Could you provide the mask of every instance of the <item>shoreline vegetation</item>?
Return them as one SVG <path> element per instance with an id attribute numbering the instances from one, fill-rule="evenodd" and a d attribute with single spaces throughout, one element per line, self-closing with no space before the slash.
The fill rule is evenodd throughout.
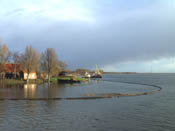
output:
<path id="1" fill-rule="evenodd" d="M 65 80 L 65 83 L 79 83 L 87 81 L 87 79 L 78 77 L 72 77 L 74 78 L 66 76 L 61 76 L 63 77 L 53 77 L 50 79 L 50 83 L 56 83 L 60 84 L 64 83 Z M 0 84 L 10 85 L 14 85 L 27 84 L 27 81 L 22 79 L 21 80 L 19 79 L 7 79 L 3 80 L 0 80 Z M 48 79 L 37 79 L 35 80 L 29 80 L 28 84 L 41 84 L 49 82 L 46 80 Z M 64 82 L 61 82 L 62 81 Z"/>
<path id="2" fill-rule="evenodd" d="M 19 84 L 29 84 L 33 83 L 40 84 L 48 82 L 49 83 L 79 83 L 85 81 L 87 81 L 87 79 L 83 78 L 80 77 L 85 75 L 86 71 L 90 72 L 90 70 L 83 69 L 79 69 L 74 71 L 66 69 L 67 65 L 66 63 L 58 59 L 58 57 L 54 48 L 48 48 L 43 51 L 40 53 L 34 48 L 30 45 L 25 48 L 24 52 L 20 53 L 18 51 L 14 52 L 11 52 L 7 46 L 1 41 L 0 42 L 0 84 L 12 85 Z"/>
<path id="3" fill-rule="evenodd" d="M 9 85 L 13 86 L 14 85 L 18 85 L 27 84 L 27 81 L 26 80 L 14 79 L 6 79 L 4 80 L 0 80 L 0 84 Z M 38 80 L 30 80 L 28 84 L 41 84 L 45 82 L 41 79 L 36 79 Z"/>

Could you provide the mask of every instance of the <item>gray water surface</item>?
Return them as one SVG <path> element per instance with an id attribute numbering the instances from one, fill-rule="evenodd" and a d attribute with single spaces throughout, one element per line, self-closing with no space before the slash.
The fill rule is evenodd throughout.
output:
<path id="1" fill-rule="evenodd" d="M 88 83 L 77 85 L 53 85 L 49 88 L 47 84 L 36 86 L 38 85 L 31 85 L 26 87 L 26 85 L 11 87 L 0 87 L 0 98 L 31 98 L 70 97 L 78 97 L 82 94 L 93 93 L 120 93 L 141 92 L 153 90 L 157 90 L 153 87 L 135 84 L 119 83 L 117 82 L 129 82 L 145 84 L 152 84 L 160 86 L 164 88 L 158 93 L 144 96 L 126 97 L 108 99 L 86 100 L 72 100 L 74 101 L 65 100 L 32 101 L 23 101 L 25 100 L 14 101 L 8 100 L 0 101 L 0 130 L 20 131 L 21 130 L 54 130 L 52 131 L 58 130 L 75 131 L 79 130 L 88 131 L 129 131 L 141 131 L 139 130 L 148 131 L 171 131 L 175 130 L 175 94 L 175 74 L 126 74 L 120 75 L 104 75 L 102 81 L 92 81 Z"/>

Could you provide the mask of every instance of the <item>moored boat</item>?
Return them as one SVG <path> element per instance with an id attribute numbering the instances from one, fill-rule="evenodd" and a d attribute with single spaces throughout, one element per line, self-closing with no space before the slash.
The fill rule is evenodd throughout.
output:
<path id="1" fill-rule="evenodd" d="M 91 78 L 91 74 L 87 72 L 85 72 L 84 78 Z"/>
<path id="2" fill-rule="evenodd" d="M 97 66 L 96 64 L 96 69 L 92 76 L 90 77 L 93 78 L 102 78 L 102 74 L 100 70 Z"/>

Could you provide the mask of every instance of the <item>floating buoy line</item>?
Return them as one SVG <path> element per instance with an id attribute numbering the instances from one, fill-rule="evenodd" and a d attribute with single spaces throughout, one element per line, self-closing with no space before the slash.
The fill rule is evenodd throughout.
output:
<path id="1" fill-rule="evenodd" d="M 36 101 L 41 101 L 58 100 L 93 100 L 98 99 L 115 98 L 124 97 L 139 96 L 148 95 L 160 92 L 162 89 L 162 87 L 157 85 L 147 84 L 139 83 L 131 82 L 127 82 L 115 81 L 118 83 L 132 84 L 141 85 L 153 87 L 158 89 L 157 90 L 153 90 L 149 92 L 145 92 L 133 93 L 92 93 L 84 94 L 79 97 L 67 97 L 59 98 L 61 97 L 55 98 L 0 98 L 0 101 L 7 100 L 23 100 L 34 101 L 38 100 Z M 102 80 L 102 81 L 113 82 L 113 81 Z"/>

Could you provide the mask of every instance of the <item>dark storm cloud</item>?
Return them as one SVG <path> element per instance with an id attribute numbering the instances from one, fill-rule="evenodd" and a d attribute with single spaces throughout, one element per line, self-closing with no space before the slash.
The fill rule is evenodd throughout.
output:
<path id="1" fill-rule="evenodd" d="M 56 50 L 58 55 L 62 60 L 67 62 L 72 68 L 83 67 L 92 68 L 96 63 L 102 66 L 130 61 L 146 61 L 157 60 L 157 59 L 174 57 L 175 53 L 175 36 L 174 38 L 175 30 L 175 18 L 173 17 L 174 7 L 174 3 L 170 1 L 165 2 L 159 1 L 150 4 L 143 2 L 141 6 L 145 8 L 138 8 L 140 4 L 136 2 L 126 8 L 123 2 L 123 7 L 116 9 L 117 3 L 113 1 L 107 2 L 110 10 L 106 7 L 102 4 L 100 4 L 96 1 L 95 5 L 88 5 L 87 9 L 91 12 L 83 16 L 80 17 L 72 15 L 75 19 L 66 20 L 64 13 L 64 20 L 60 20 L 63 16 L 59 14 L 58 20 L 56 15 L 55 19 L 48 17 L 42 17 L 47 11 L 41 9 L 33 12 L 42 11 L 38 13 L 35 13 L 31 16 L 23 17 L 19 20 L 14 20 L 14 23 L 5 23 L 6 21 L 0 24 L 1 29 L 0 33 L 9 47 L 13 47 L 14 50 L 22 50 L 26 45 L 31 44 L 41 52 L 48 47 L 52 47 Z M 3 32 L 9 31 L 3 34 Z M 106 14 L 104 9 L 106 9 Z"/>

